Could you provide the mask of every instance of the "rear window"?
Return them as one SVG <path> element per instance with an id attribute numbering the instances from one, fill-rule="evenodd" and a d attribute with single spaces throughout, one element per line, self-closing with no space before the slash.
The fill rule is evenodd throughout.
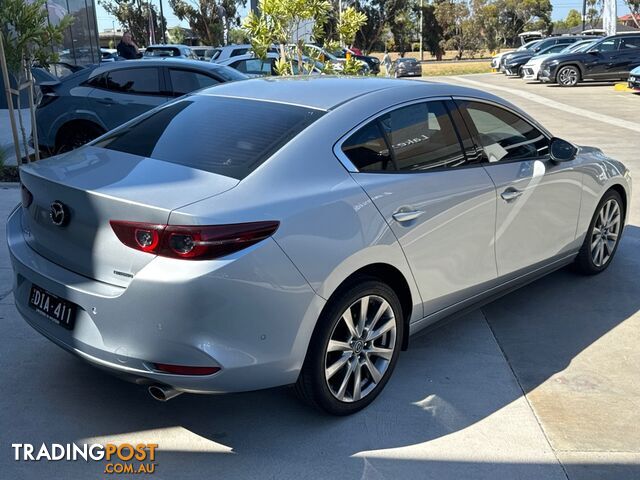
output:
<path id="1" fill-rule="evenodd" d="M 324 112 L 303 107 L 269 102 L 202 95 L 194 95 L 162 107 L 132 123 L 118 129 L 94 144 L 95 146 L 161 160 L 239 179 L 244 178 L 306 127 L 322 116 Z"/>

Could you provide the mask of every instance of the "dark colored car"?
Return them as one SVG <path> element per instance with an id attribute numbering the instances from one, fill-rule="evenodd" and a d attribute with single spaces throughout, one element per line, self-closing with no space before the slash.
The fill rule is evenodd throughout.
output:
<path id="1" fill-rule="evenodd" d="M 628 80 L 628 87 L 638 92 L 640 92 L 640 66 L 631 71 Z"/>
<path id="2" fill-rule="evenodd" d="M 626 80 L 631 70 L 640 65 L 640 34 L 620 34 L 607 37 L 597 42 L 590 48 L 584 52 L 577 52 L 555 56 L 542 64 L 540 71 L 540 80 L 546 83 L 556 83 L 564 87 L 572 87 L 585 80 L 609 81 Z"/>
<path id="3" fill-rule="evenodd" d="M 56 153 L 74 149 L 139 115 L 172 99 L 202 88 L 226 82 L 247 79 L 245 75 L 231 68 L 207 62 L 192 60 L 161 58 L 108 63 L 101 66 L 88 68 L 71 75 L 60 81 L 42 82 L 40 86 L 42 96 L 36 111 L 39 145 L 42 150 Z"/>
<path id="4" fill-rule="evenodd" d="M 504 73 L 509 76 L 523 76 L 523 67 L 530 59 L 538 55 L 551 54 L 558 53 L 565 49 L 568 45 L 575 43 L 584 39 L 584 37 L 579 37 L 559 37 L 562 41 L 546 47 L 539 50 L 535 48 L 531 50 L 527 50 L 509 55 L 504 65 Z"/>
<path id="5" fill-rule="evenodd" d="M 422 66 L 416 59 L 412 58 L 399 58 L 391 64 L 390 74 L 397 78 L 406 77 L 417 77 L 422 76 Z"/>
<path id="6" fill-rule="evenodd" d="M 370 67 L 370 72 L 376 75 L 380 72 L 380 61 L 377 57 L 364 55 L 358 55 L 351 51 L 346 49 L 342 49 L 342 53 L 337 52 L 336 56 L 340 58 L 346 58 L 347 52 L 350 52 L 351 56 L 356 59 L 364 62 Z"/>
<path id="7" fill-rule="evenodd" d="M 506 54 L 501 59 L 501 63 L 500 70 L 506 74 L 506 66 L 513 58 L 528 54 L 532 55 L 527 60 L 533 56 L 550 47 L 560 44 L 568 45 L 569 44 L 586 38 L 582 36 L 559 36 L 557 37 L 551 37 L 543 39 L 533 43 L 530 47 L 522 51 L 518 51 Z M 511 75 L 517 75 L 519 71 L 517 71 Z M 520 65 L 524 65 L 525 62 Z"/>

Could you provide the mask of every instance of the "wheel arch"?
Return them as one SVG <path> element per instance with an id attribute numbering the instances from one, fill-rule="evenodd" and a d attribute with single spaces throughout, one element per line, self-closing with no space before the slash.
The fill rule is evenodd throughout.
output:
<path id="1" fill-rule="evenodd" d="M 95 128 L 103 133 L 107 131 L 104 126 L 97 122 L 92 119 L 86 118 L 77 118 L 68 120 L 64 123 L 59 126 L 56 132 L 55 139 L 55 148 L 59 148 L 62 139 L 64 134 L 68 131 L 77 128 L 85 127 L 89 126 Z"/>
<path id="2" fill-rule="evenodd" d="M 413 313 L 414 301 L 409 283 L 404 274 L 397 268 L 387 263 L 373 263 L 362 267 L 352 273 L 339 284 L 328 299 L 323 309 L 321 315 L 334 298 L 346 289 L 364 278 L 372 278 L 386 284 L 395 292 L 399 299 L 402 309 L 404 327 L 403 331 L 402 350 L 406 350 L 408 346 L 410 320 Z"/>

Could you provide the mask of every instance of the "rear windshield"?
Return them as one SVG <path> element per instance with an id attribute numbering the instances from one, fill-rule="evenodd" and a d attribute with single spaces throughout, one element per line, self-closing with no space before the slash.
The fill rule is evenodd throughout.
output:
<path id="1" fill-rule="evenodd" d="M 180 56 L 180 50 L 177 48 L 168 47 L 164 48 L 160 47 L 150 47 L 145 50 L 144 56 L 149 57 L 165 57 Z"/>
<path id="2" fill-rule="evenodd" d="M 95 146 L 161 160 L 239 179 L 244 178 L 306 127 L 322 116 L 324 112 L 304 107 L 261 101 L 203 95 L 193 95 L 169 104 L 134 122 L 118 129 L 94 143 Z"/>

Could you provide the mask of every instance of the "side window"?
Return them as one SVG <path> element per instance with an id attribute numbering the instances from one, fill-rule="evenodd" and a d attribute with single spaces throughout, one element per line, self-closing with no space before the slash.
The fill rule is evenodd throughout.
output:
<path id="1" fill-rule="evenodd" d="M 260 75 L 270 75 L 272 68 L 272 64 L 270 59 L 264 61 L 260 59 L 249 59 L 247 60 L 243 60 L 233 63 L 231 66 L 241 72 L 249 74 Z"/>
<path id="2" fill-rule="evenodd" d="M 438 101 L 416 104 L 400 108 L 384 115 L 359 130 L 343 143 L 342 150 L 360 172 L 414 171 L 425 171 L 436 168 L 460 166 L 466 162 L 458 137 L 444 103 Z"/>
<path id="3" fill-rule="evenodd" d="M 434 168 L 459 166 L 466 161 L 459 140 L 446 108 L 442 102 L 429 102 L 416 104 L 397 109 L 383 116 L 380 120 L 391 148 L 394 161 L 398 170 L 405 171 L 426 170 Z"/>
<path id="4" fill-rule="evenodd" d="M 395 171 L 395 167 L 391 160 L 390 154 L 381 129 L 377 120 L 361 128 L 342 144 L 342 150 L 349 159 L 359 171 L 368 172 Z"/>
<path id="5" fill-rule="evenodd" d="M 608 39 L 610 40 L 605 40 L 603 41 L 592 49 L 592 51 L 603 52 L 612 52 L 617 50 L 619 41 L 618 39 Z"/>
<path id="6" fill-rule="evenodd" d="M 85 83 L 89 86 L 97 88 L 107 88 L 107 75 L 108 74 L 104 73 L 103 74 L 97 75 L 92 78 L 91 78 Z"/>
<path id="7" fill-rule="evenodd" d="M 122 93 L 143 94 L 160 94 L 159 73 L 157 68 L 136 68 L 134 69 L 122 69 L 109 72 L 106 81 L 106 88 L 110 90 Z"/>
<path id="8" fill-rule="evenodd" d="M 238 48 L 240 49 L 235 49 L 231 51 L 230 57 L 238 56 L 246 54 L 248 52 L 248 48 Z"/>
<path id="9" fill-rule="evenodd" d="M 464 102 L 468 114 L 473 125 L 476 129 L 486 157 L 489 162 L 507 161 L 520 159 L 540 157 L 548 154 L 549 141 L 543 133 L 522 118 L 506 110 L 492 105 L 476 102 Z"/>
<path id="10" fill-rule="evenodd" d="M 640 37 L 630 37 L 626 38 L 622 38 L 621 43 L 620 50 L 627 51 L 631 50 L 636 53 L 640 52 Z"/>
<path id="11" fill-rule="evenodd" d="M 214 85 L 220 83 L 216 79 L 200 73 L 186 70 L 170 69 L 169 72 L 174 95 L 179 96 L 189 93 L 202 88 Z"/>

